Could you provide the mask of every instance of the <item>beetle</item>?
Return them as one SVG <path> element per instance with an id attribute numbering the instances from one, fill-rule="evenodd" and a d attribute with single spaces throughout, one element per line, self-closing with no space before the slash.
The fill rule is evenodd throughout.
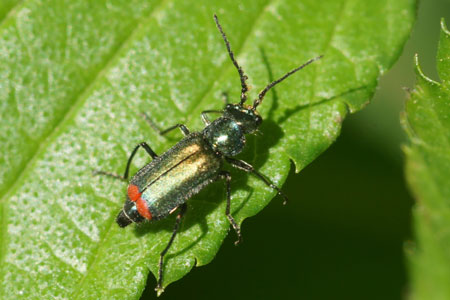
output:
<path id="1" fill-rule="evenodd" d="M 163 290 L 162 286 L 163 278 L 163 264 L 164 256 L 170 248 L 178 231 L 183 216 L 187 208 L 186 201 L 212 182 L 219 180 L 225 180 L 226 188 L 226 216 L 237 235 L 238 239 L 234 244 L 239 244 L 242 239 L 240 227 L 230 213 L 231 197 L 231 174 L 221 169 L 224 161 L 236 168 L 255 175 L 284 198 L 286 203 L 287 198 L 279 188 L 247 162 L 233 158 L 244 149 L 246 141 L 245 136 L 256 132 L 262 122 L 262 118 L 256 110 L 263 100 L 267 92 L 274 86 L 301 69 L 322 57 L 319 56 L 290 71 L 280 78 L 270 83 L 258 94 L 258 98 L 250 105 L 245 105 L 249 88 L 246 82 L 248 78 L 235 58 L 229 42 L 216 15 L 213 15 L 216 25 L 223 39 L 230 58 L 239 74 L 241 85 L 240 102 L 235 104 L 227 104 L 222 111 L 216 110 L 209 110 L 201 112 L 201 117 L 206 126 L 202 131 L 192 132 L 183 124 L 177 124 L 165 130 L 159 130 L 145 113 L 144 116 L 152 127 L 162 135 L 179 127 L 185 137 L 159 157 L 146 142 L 139 143 L 130 154 L 123 176 L 103 171 L 97 171 L 93 173 L 106 175 L 128 181 L 130 166 L 133 159 L 139 148 L 143 148 L 153 160 L 140 169 L 131 179 L 128 185 L 125 204 L 115 220 L 120 227 L 125 227 L 132 223 L 162 219 L 178 210 L 175 225 L 170 240 L 160 255 L 157 286 L 156 291 L 160 294 Z M 223 114 L 212 122 L 207 116 L 211 113 L 218 113 Z"/>

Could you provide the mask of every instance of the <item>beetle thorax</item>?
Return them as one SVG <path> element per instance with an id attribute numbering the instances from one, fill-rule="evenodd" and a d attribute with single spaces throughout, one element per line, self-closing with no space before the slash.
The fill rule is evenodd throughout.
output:
<path id="1" fill-rule="evenodd" d="M 230 118 L 224 117 L 220 117 L 214 121 L 203 130 L 204 137 L 208 143 L 216 152 L 226 156 L 234 156 L 240 153 L 243 149 L 245 145 L 245 134 L 240 125 L 234 120 Z"/>

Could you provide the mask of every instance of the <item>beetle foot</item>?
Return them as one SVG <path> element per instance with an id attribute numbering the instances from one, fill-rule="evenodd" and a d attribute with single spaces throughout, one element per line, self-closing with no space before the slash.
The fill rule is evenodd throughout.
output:
<path id="1" fill-rule="evenodd" d="M 238 236 L 238 240 L 237 240 L 234 242 L 235 246 L 238 246 L 243 240 L 241 235 L 240 234 L 239 232 Z"/>
<path id="2" fill-rule="evenodd" d="M 164 288 L 159 284 L 158 284 L 155 289 L 156 292 L 158 297 L 164 292 Z"/>

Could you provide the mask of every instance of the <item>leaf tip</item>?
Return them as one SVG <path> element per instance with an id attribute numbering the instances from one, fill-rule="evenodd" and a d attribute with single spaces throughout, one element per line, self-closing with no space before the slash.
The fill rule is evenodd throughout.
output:
<path id="1" fill-rule="evenodd" d="M 155 289 L 157 296 L 158 297 L 164 292 L 164 288 L 163 286 L 158 284 Z"/>
<path id="2" fill-rule="evenodd" d="M 426 76 L 423 71 L 421 67 L 419 61 L 419 57 L 417 52 L 414 56 L 414 60 L 415 70 L 417 76 L 422 79 L 426 82 L 433 85 L 439 85 L 439 83 Z"/>
<path id="3" fill-rule="evenodd" d="M 421 68 L 420 69 L 419 58 L 418 53 L 415 53 L 414 56 L 414 63 L 416 72 L 420 74 L 423 74 Z"/>
<path id="4" fill-rule="evenodd" d="M 445 35 L 450 35 L 450 31 L 448 29 L 445 22 L 445 19 L 446 18 L 442 17 L 440 22 L 442 31 L 445 33 L 447 34 Z"/>
<path id="5" fill-rule="evenodd" d="M 291 161 L 291 169 L 293 164 L 295 174 L 298 174 L 305 166 L 304 164 L 299 161 L 298 161 L 291 156 L 289 158 Z"/>

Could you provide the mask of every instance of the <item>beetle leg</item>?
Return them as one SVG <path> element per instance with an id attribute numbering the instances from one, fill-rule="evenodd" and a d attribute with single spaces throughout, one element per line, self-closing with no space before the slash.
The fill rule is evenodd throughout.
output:
<path id="1" fill-rule="evenodd" d="M 99 174 L 108 176 L 125 181 L 128 179 L 129 174 L 129 170 L 132 160 L 134 157 L 137 151 L 140 147 L 144 148 L 149 155 L 154 159 L 159 156 L 151 149 L 151 147 L 145 142 L 141 142 L 143 143 L 138 144 L 133 150 L 128 160 L 125 171 L 123 176 L 121 176 L 117 174 L 112 173 L 103 171 L 97 171 L 97 170 L 93 172 L 95 176 L 96 175 Z"/>
<path id="2" fill-rule="evenodd" d="M 181 128 L 180 129 L 185 136 L 189 135 L 190 133 L 189 129 L 183 124 L 181 124 L 179 123 L 159 132 L 162 135 L 164 135 L 169 132 L 177 128 Z"/>
<path id="3" fill-rule="evenodd" d="M 201 113 L 202 122 L 203 121 L 205 125 L 209 125 L 211 123 L 207 115 L 209 113 L 218 113 L 222 114 L 223 112 L 224 111 L 214 110 L 206 110 Z"/>
<path id="4" fill-rule="evenodd" d="M 93 170 L 92 173 L 94 175 L 103 175 L 126 182 L 127 181 L 123 176 L 113 173 L 100 170 Z"/>
<path id="5" fill-rule="evenodd" d="M 179 229 L 181 221 L 187 209 L 187 205 L 188 204 L 184 203 L 180 206 L 180 210 L 176 218 L 176 220 L 172 235 L 167 245 L 164 250 L 160 253 L 159 267 L 158 274 L 158 280 L 157 285 L 155 289 L 157 291 L 158 295 L 159 296 L 164 290 L 162 286 L 163 274 L 163 260 L 166 253 L 167 253 L 171 246 Z"/>
<path id="6" fill-rule="evenodd" d="M 223 101 L 225 105 L 225 106 L 229 104 L 229 101 L 228 92 L 224 91 L 224 93 L 223 91 L 221 95 L 223 100 Z"/>
<path id="7" fill-rule="evenodd" d="M 240 228 L 232 216 L 230 211 L 231 203 L 231 186 L 230 188 L 231 180 L 231 175 L 228 171 L 223 171 L 219 174 L 219 178 L 224 179 L 225 179 L 226 185 L 226 192 L 227 200 L 226 211 L 226 215 L 229 221 L 236 233 L 238 237 L 238 239 L 235 243 L 235 245 L 238 245 L 241 241 L 242 243 L 242 237 Z"/>
<path id="8" fill-rule="evenodd" d="M 211 123 L 207 115 L 209 113 L 218 113 L 222 114 L 224 112 L 221 110 L 206 110 L 202 112 L 201 115 L 202 120 L 206 126 L 210 124 Z M 222 96 L 225 106 L 229 103 L 228 94 L 228 92 L 222 92 Z"/>
<path id="9" fill-rule="evenodd" d="M 139 147 L 143 147 L 150 156 L 154 159 L 159 156 L 151 149 L 151 148 L 146 142 L 142 142 L 135 147 L 130 156 L 128 160 L 124 175 L 124 179 L 128 179 L 130 165 L 131 165 L 132 160 L 134 157 Z"/>
<path id="10" fill-rule="evenodd" d="M 164 135 L 169 132 L 177 128 L 181 128 L 180 129 L 185 136 L 189 135 L 190 133 L 189 129 L 183 124 L 180 124 L 180 123 L 170 127 L 164 130 L 161 130 L 151 119 L 146 113 L 142 113 L 142 115 L 149 125 L 156 131 L 161 135 Z"/>
<path id="11" fill-rule="evenodd" d="M 283 193 L 281 189 L 272 183 L 262 174 L 255 170 L 253 166 L 246 162 L 242 160 L 239 160 L 228 157 L 225 157 L 226 161 L 232 165 L 234 167 L 243 170 L 247 172 L 252 173 L 258 177 L 260 179 L 268 186 L 277 191 L 278 194 L 284 198 L 284 203 L 283 201 L 284 206 L 286 204 L 288 200 L 287 196 Z"/>

